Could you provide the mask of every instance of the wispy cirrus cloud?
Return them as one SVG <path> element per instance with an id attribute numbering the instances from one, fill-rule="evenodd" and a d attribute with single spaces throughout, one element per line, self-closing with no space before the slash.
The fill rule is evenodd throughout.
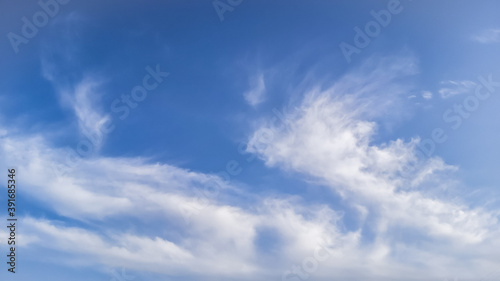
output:
<path id="1" fill-rule="evenodd" d="M 497 29 L 494 28 L 490 29 L 484 30 L 476 35 L 473 36 L 472 39 L 478 42 L 485 44 L 500 42 L 500 29 Z"/>
<path id="2" fill-rule="evenodd" d="M 83 136 L 89 136 L 96 132 L 100 132 L 104 124 L 110 121 L 111 118 L 107 112 L 106 114 L 102 108 L 101 98 L 104 94 L 100 87 L 103 82 L 98 79 L 93 77 L 87 76 L 83 78 L 75 84 L 68 84 L 56 79 L 57 75 L 52 74 L 48 68 L 49 62 L 44 62 L 43 74 L 45 78 L 51 82 L 55 91 L 59 97 L 60 103 L 63 107 L 71 110 L 77 119 L 79 132 Z M 103 142 L 94 143 L 94 149 L 99 150 Z M 51 66 L 52 68 L 56 66 Z"/>
<path id="3" fill-rule="evenodd" d="M 43 46 L 40 58 L 41 68 L 41 76 L 51 83 L 53 89 L 59 100 L 60 105 L 64 108 L 71 110 L 74 114 L 78 123 L 78 130 L 82 137 L 91 135 L 100 131 L 102 126 L 112 118 L 103 110 L 102 99 L 106 93 L 102 90 L 102 86 L 106 80 L 102 74 L 101 75 L 84 70 L 80 67 L 84 64 L 80 60 L 79 56 L 82 52 L 81 39 L 78 35 L 83 30 L 83 25 L 87 20 L 78 13 L 71 13 L 65 16 L 59 17 L 54 22 L 52 27 L 57 36 L 54 40 L 49 41 Z M 93 143 L 93 148 L 99 150 L 103 144 L 101 141 Z"/>
<path id="4" fill-rule="evenodd" d="M 244 97 L 248 104 L 252 106 L 256 106 L 264 101 L 266 97 L 265 98 L 266 92 L 266 87 L 263 73 L 261 73 L 250 79 L 251 89 L 244 93 Z"/>
<path id="5" fill-rule="evenodd" d="M 446 81 L 441 81 L 440 86 L 441 84 L 441 87 L 438 91 L 441 97 L 444 99 L 457 95 L 467 93 L 471 91 L 475 88 L 476 84 L 475 82 L 467 80 L 448 80 Z"/>

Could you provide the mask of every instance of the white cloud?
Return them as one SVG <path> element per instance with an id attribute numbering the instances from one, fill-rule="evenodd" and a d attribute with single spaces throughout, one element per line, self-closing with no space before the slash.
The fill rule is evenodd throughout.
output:
<path id="1" fill-rule="evenodd" d="M 111 118 L 108 115 L 101 113 L 100 106 L 100 96 L 101 94 L 98 89 L 98 84 L 94 81 L 89 79 L 85 79 L 77 85 L 69 99 L 73 99 L 70 102 L 79 121 L 80 131 L 86 134 L 100 131 L 102 125 Z"/>
<path id="2" fill-rule="evenodd" d="M 467 93 L 473 90 L 476 85 L 474 82 L 466 80 L 458 81 L 449 80 L 447 81 L 443 81 L 440 83 L 441 87 L 438 91 L 442 98 L 448 98 L 452 96 Z"/>
<path id="3" fill-rule="evenodd" d="M 486 44 L 491 43 L 500 42 L 500 29 L 488 29 L 481 32 L 477 35 L 473 36 L 473 39 L 481 43 Z"/>
<path id="4" fill-rule="evenodd" d="M 43 76 L 51 82 L 60 99 L 60 103 L 65 107 L 71 109 L 74 113 L 78 121 L 79 131 L 82 136 L 88 136 L 100 131 L 103 125 L 110 120 L 110 116 L 102 111 L 101 98 L 103 94 L 99 88 L 101 83 L 98 79 L 89 77 L 88 76 L 83 78 L 77 83 L 75 85 L 69 86 L 58 79 L 58 71 L 54 65 L 42 59 Z M 94 149 L 99 149 L 102 144 L 102 139 L 101 142 L 94 143 Z"/>
<path id="5" fill-rule="evenodd" d="M 245 100 L 252 106 L 255 106 L 261 103 L 265 100 L 266 88 L 264 79 L 264 75 L 261 73 L 255 77 L 250 81 L 251 85 L 251 89 L 248 91 L 244 93 Z"/>
<path id="6" fill-rule="evenodd" d="M 427 100 L 432 99 L 433 95 L 432 92 L 428 91 L 423 91 L 422 93 L 422 97 Z"/>
<path id="7" fill-rule="evenodd" d="M 279 131 L 265 124 L 255 132 L 249 142 L 249 151 L 257 154 L 269 165 L 301 173 L 319 180 L 343 197 L 345 201 L 368 211 L 371 220 L 360 228 L 374 232 L 373 253 L 365 252 L 367 257 L 372 257 L 369 263 L 364 259 L 350 253 L 344 258 L 352 262 L 345 267 L 353 270 L 363 264 L 363 270 L 369 272 L 371 281 L 381 278 L 404 280 L 410 277 L 402 272 L 417 274 L 420 279 L 436 278 L 446 270 L 464 275 L 470 278 L 479 276 L 485 270 L 494 270 L 489 263 L 490 259 L 500 260 L 500 256 L 481 253 L 490 245 L 499 243 L 497 236 L 499 232 L 498 213 L 478 208 L 474 209 L 448 200 L 434 188 L 454 183 L 444 172 L 456 169 L 443 163 L 439 158 L 419 159 L 416 153 L 417 139 L 406 142 L 399 139 L 376 145 L 371 143 L 377 129 L 372 111 L 380 109 L 378 95 L 369 96 L 369 89 L 385 89 L 385 98 L 397 101 L 397 94 L 386 89 L 405 89 L 403 85 L 397 86 L 401 77 L 407 75 L 399 59 L 392 64 L 381 63 L 377 70 L 388 75 L 384 82 L 392 88 L 380 84 L 381 78 L 361 72 L 344 76 L 331 87 L 323 91 L 311 90 L 297 109 L 288 116 L 289 130 Z M 457 256 L 475 258 L 478 264 L 473 266 Z M 269 140 L 263 143 L 260 137 L 265 131 Z M 413 238 L 395 235 L 400 232 L 411 234 Z M 465 271 L 460 268 L 466 264 L 470 266 Z M 467 81 L 459 85 L 471 86 Z M 389 107 L 382 112 L 391 112 Z"/>
<path id="8" fill-rule="evenodd" d="M 41 64 L 41 75 L 50 82 L 57 96 L 62 107 L 69 109 L 73 112 L 78 122 L 78 127 L 81 137 L 92 135 L 100 130 L 105 123 L 110 120 L 110 116 L 102 108 L 101 98 L 105 94 L 102 90 L 101 87 L 106 78 L 100 76 L 82 72 L 82 69 L 75 67 L 81 64 L 77 55 L 82 49 L 78 43 L 79 39 L 76 35 L 81 27 L 82 18 L 77 14 L 73 13 L 54 22 L 60 32 L 58 34 L 58 40 L 44 44 L 42 49 Z M 103 140 L 93 141 L 93 148 L 98 151 L 101 148 Z"/>

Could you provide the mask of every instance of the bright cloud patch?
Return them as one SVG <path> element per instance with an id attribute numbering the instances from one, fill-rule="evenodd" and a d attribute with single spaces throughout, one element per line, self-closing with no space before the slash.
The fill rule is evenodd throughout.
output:
<path id="1" fill-rule="evenodd" d="M 248 91 L 244 93 L 245 100 L 252 106 L 255 106 L 261 103 L 265 100 L 265 94 L 266 90 L 263 73 L 261 74 L 256 77 L 255 77 L 250 81 L 251 83 L 251 89 Z"/>
<path id="2" fill-rule="evenodd" d="M 349 265 L 343 264 L 352 270 L 363 268 L 363 272 L 369 272 L 370 279 L 379 280 L 375 276 L 402 280 L 402 273 L 418 272 L 419 278 L 435 278 L 449 270 L 471 277 L 478 276 L 486 271 L 494 271 L 493 266 L 486 269 L 490 256 L 485 254 L 489 245 L 497 245 L 499 230 L 497 213 L 482 209 L 471 209 L 465 205 L 457 204 L 429 190 L 449 182 L 443 172 L 454 168 L 443 163 L 439 158 L 419 159 L 415 150 L 418 139 L 408 142 L 398 139 L 377 145 L 371 143 L 377 130 L 377 124 L 368 117 L 378 103 L 376 95 L 370 97 L 364 89 L 392 88 L 401 77 L 408 75 L 405 71 L 408 62 L 397 61 L 393 64 L 382 65 L 377 69 L 390 77 L 381 83 L 379 77 L 363 73 L 344 76 L 328 89 L 310 91 L 297 109 L 288 116 L 288 130 L 280 130 L 264 125 L 251 137 L 249 150 L 259 155 L 267 164 L 311 176 L 324 183 L 350 203 L 363 210 L 363 217 L 370 216 L 370 221 L 361 221 L 360 232 L 374 234 L 369 243 L 373 250 L 365 253 L 372 259 L 370 263 L 352 253 L 346 255 L 352 259 Z M 484 261 L 481 266 L 473 267 L 465 256 Z M 427 242 L 422 244 L 415 244 L 408 236 L 417 236 Z M 397 92 L 385 96 L 397 101 Z M 326 267 L 336 267 L 333 262 Z M 330 276 L 336 276 L 333 269 Z M 363 81 L 361 88 L 358 81 Z"/>
<path id="3" fill-rule="evenodd" d="M 423 93 L 422 91 L 422 97 L 427 100 L 432 99 L 433 95 L 432 92 L 428 91 L 424 91 Z"/>

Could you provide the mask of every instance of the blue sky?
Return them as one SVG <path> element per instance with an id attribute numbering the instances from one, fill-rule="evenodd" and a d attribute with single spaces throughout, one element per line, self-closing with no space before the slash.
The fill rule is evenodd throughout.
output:
<path id="1" fill-rule="evenodd" d="M 500 80 L 500 38 L 499 1 L 444 1 L 260 1 L 238 0 L 196 1 L 84 1 L 43 0 L 37 3 L 2 3 L 0 51 L 2 55 L 0 87 L 0 165 L 5 173 L 10 166 L 18 170 L 18 273 L 10 274 L 4 261 L 0 274 L 3 280 L 382 280 L 493 280 L 498 277 L 500 234 L 498 191 Z M 0 249 L 5 260 L 7 231 L 1 228 Z M 0 219 L 5 222 L 6 212 L 0 212 Z"/>

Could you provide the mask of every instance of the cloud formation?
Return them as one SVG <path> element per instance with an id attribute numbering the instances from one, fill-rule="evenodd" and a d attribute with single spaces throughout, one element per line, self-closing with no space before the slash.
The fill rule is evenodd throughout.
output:
<path id="1" fill-rule="evenodd" d="M 449 81 L 441 81 L 441 87 L 438 91 L 442 98 L 445 99 L 453 96 L 470 92 L 475 88 L 476 85 L 477 84 L 473 82 L 468 80 L 457 81 L 451 80 L 447 80 Z"/>
<path id="2" fill-rule="evenodd" d="M 261 103 L 265 100 L 266 88 L 264 79 L 264 75 L 261 73 L 255 77 L 250 81 L 251 83 L 251 89 L 248 91 L 244 93 L 245 100 L 252 106 L 255 106 Z"/>
<path id="3" fill-rule="evenodd" d="M 290 129 L 286 131 L 277 130 L 265 123 L 250 139 L 249 151 L 256 153 L 270 166 L 300 173 L 318 180 L 343 197 L 346 202 L 359 208 L 361 217 L 370 216 L 370 221 L 360 221 L 360 233 L 372 233 L 371 244 L 373 252 L 364 251 L 374 258 L 367 264 L 365 258 L 349 253 L 352 263 L 346 266 L 354 270 L 363 264 L 371 279 L 384 278 L 402 280 L 411 279 L 410 271 L 418 272 L 419 279 L 436 278 L 445 272 L 456 272 L 475 279 L 486 271 L 492 271 L 494 267 L 489 267 L 491 258 L 498 259 L 487 254 L 487 246 L 498 243 L 498 211 L 469 207 L 465 204 L 453 202 L 439 192 L 439 188 L 451 188 L 452 177 L 447 173 L 457 168 L 445 164 L 440 158 L 419 159 L 415 149 L 420 140 L 414 139 L 407 142 L 399 139 L 379 144 L 372 143 L 378 129 L 372 111 L 379 110 L 379 95 L 369 96 L 367 89 L 385 89 L 385 99 L 398 100 L 398 91 L 392 92 L 386 89 L 405 89 L 404 85 L 397 86 L 401 78 L 409 74 L 406 70 L 412 62 L 407 60 L 396 60 L 391 63 L 381 62 L 377 68 L 383 77 L 372 74 L 372 69 L 366 67 L 355 74 L 349 74 L 341 78 L 331 87 L 325 90 L 314 89 L 307 93 L 303 102 L 289 115 Z M 468 266 L 467 270 L 461 270 L 469 258 L 481 260 L 476 267 Z M 265 133 L 272 136 L 272 142 L 262 145 L 259 137 Z M 405 236 L 419 237 L 420 244 Z M 466 86 L 470 83 L 458 83 Z"/>

